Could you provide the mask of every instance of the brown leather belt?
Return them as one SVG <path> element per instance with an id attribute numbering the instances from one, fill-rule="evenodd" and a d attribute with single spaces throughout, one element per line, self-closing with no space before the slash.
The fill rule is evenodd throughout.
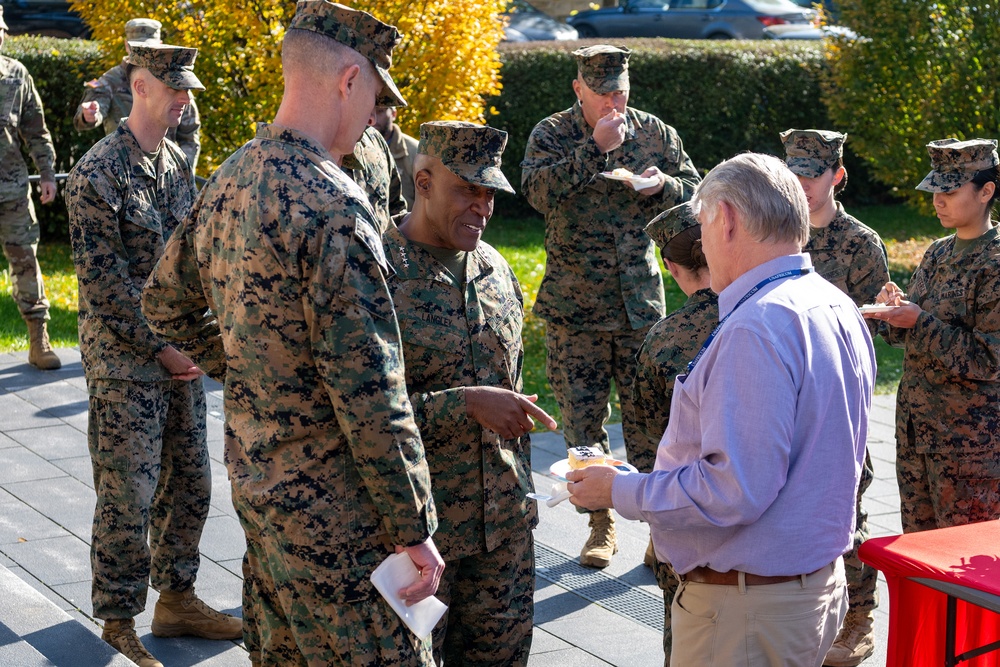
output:
<path id="1" fill-rule="evenodd" d="M 718 572 L 702 565 L 681 576 L 681 581 L 718 585 L 737 586 L 740 572 L 735 570 L 724 572 Z M 814 572 L 804 575 L 762 576 L 749 573 L 745 573 L 745 585 L 767 585 L 783 583 L 798 580 L 803 576 L 809 576 L 825 568 L 820 568 Z"/>

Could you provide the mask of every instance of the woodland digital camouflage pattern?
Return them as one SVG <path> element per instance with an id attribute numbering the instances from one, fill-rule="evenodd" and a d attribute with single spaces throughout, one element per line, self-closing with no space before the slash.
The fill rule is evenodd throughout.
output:
<path id="1" fill-rule="evenodd" d="M 256 137 L 231 156 L 211 177 L 183 229 L 171 239 L 144 292 L 144 311 L 152 326 L 225 386 L 226 460 L 234 503 L 247 536 L 250 577 L 244 601 L 245 640 L 253 658 L 266 665 L 395 664 L 402 662 L 426 664 L 430 649 L 411 635 L 370 583 L 370 573 L 396 546 L 423 543 L 437 527 L 427 463 L 406 390 L 400 337 L 386 278 L 390 273 L 368 200 L 321 145 L 297 131 L 261 123 Z"/>
<path id="2" fill-rule="evenodd" d="M 630 388 L 635 374 L 634 356 L 651 326 L 665 315 L 663 285 L 653 243 L 643 230 L 647 222 L 662 211 L 689 199 L 700 178 L 675 131 L 652 115 L 626 107 L 626 137 L 623 145 L 606 154 L 598 149 L 579 103 L 538 123 L 530 135 L 522 168 L 522 190 L 533 207 L 546 216 L 546 270 L 533 311 L 547 322 L 546 347 L 548 353 L 547 374 L 563 416 L 563 426 L 568 446 L 597 445 L 607 450 L 608 440 L 603 424 L 608 414 L 609 379 L 613 374 L 621 400 L 626 446 L 636 436 Z M 626 183 L 607 179 L 599 174 L 622 166 L 638 174 L 654 163 L 669 176 L 661 194 L 645 197 Z"/>
<path id="3" fill-rule="evenodd" d="M 408 241 L 394 226 L 384 236 L 385 252 L 396 272 L 389 282 L 403 342 L 407 386 L 418 427 L 423 436 L 439 524 L 434 540 L 447 565 L 445 578 L 453 588 L 449 616 L 458 628 L 439 626 L 435 634 L 435 651 L 443 651 L 447 664 L 490 665 L 525 664 L 531 639 L 533 579 L 533 553 L 523 551 L 537 522 L 537 504 L 524 495 L 532 490 L 529 435 L 508 441 L 467 416 L 463 386 L 493 386 L 521 392 L 523 299 L 514 273 L 498 252 L 482 241 L 467 257 L 465 275 L 457 281 L 428 251 Z M 529 562 L 506 562 L 513 556 Z M 522 579 L 508 580 L 514 573 Z M 488 581 L 489 593 L 481 588 Z"/>
<path id="4" fill-rule="evenodd" d="M 903 532 L 912 532 L 1000 518 L 1000 415 L 996 408 L 1000 399 L 1000 273 L 997 268 L 1000 239 L 995 225 L 990 231 L 970 242 L 961 242 L 953 235 L 932 243 L 910 281 L 907 299 L 924 309 L 912 330 L 883 326 L 882 333 L 889 344 L 905 347 L 903 373 L 898 390 L 896 411 L 897 473 L 900 489 Z"/>
<path id="5" fill-rule="evenodd" d="M 94 616 L 100 619 L 132 618 L 144 610 L 149 581 L 156 590 L 185 591 L 194 585 L 200 561 L 199 543 L 210 507 L 211 477 L 205 427 L 206 407 L 202 381 L 134 382 L 123 380 L 88 379 L 89 411 L 88 439 L 98 499 L 94 516 L 91 558 L 93 580 L 92 597 Z"/>
<path id="6" fill-rule="evenodd" d="M 181 224 L 193 204 L 195 193 L 192 175 L 183 153 L 172 142 L 164 141 L 156 158 L 151 160 L 142 150 L 127 124 L 96 144 L 72 170 L 66 188 L 69 229 L 79 287 L 79 332 L 82 363 L 87 377 L 150 382 L 171 380 L 170 375 L 155 357 L 167 344 L 150 329 L 141 311 L 141 290 L 173 230 Z"/>
<path id="7" fill-rule="evenodd" d="M 123 64 L 119 64 L 107 71 L 99 78 L 84 84 L 85 90 L 84 96 L 73 120 L 76 130 L 83 131 L 102 126 L 106 135 L 115 131 L 121 121 L 129 115 L 132 105 L 132 95 Z M 184 152 L 193 170 L 196 166 L 200 150 L 200 117 L 194 98 L 182 114 L 179 125 L 168 129 L 166 137 L 177 143 Z M 100 107 L 94 123 L 87 123 L 83 117 L 82 104 L 95 100 Z"/>
<path id="8" fill-rule="evenodd" d="M 39 230 L 29 192 L 28 171 L 20 149 L 23 141 L 43 181 L 55 181 L 54 169 L 55 153 L 51 137 L 45 123 L 41 100 L 30 75 L 19 61 L 0 55 L 0 241 L 10 266 L 13 297 L 22 316 L 26 319 L 48 320 L 49 301 L 45 298 L 42 276 L 36 257 Z"/>
<path id="9" fill-rule="evenodd" d="M 163 141 L 155 158 L 147 157 L 126 125 L 97 143 L 75 166 L 67 182 L 66 195 L 70 233 L 79 288 L 79 322 L 81 355 L 90 395 L 88 436 L 97 494 L 91 554 L 95 616 L 102 619 L 132 618 L 144 609 L 150 575 L 155 588 L 182 591 L 193 585 L 198 567 L 198 544 L 209 508 L 211 481 L 205 429 L 205 398 L 202 382 L 174 382 L 156 357 L 167 345 L 149 329 L 140 309 L 141 288 L 163 250 L 165 241 L 191 208 L 194 194 L 192 176 L 183 152 L 169 141 Z"/>
<path id="10" fill-rule="evenodd" d="M 690 202 L 685 202 L 662 213 L 649 222 L 644 231 L 660 249 L 662 253 L 672 239 L 682 232 L 699 226 L 700 224 L 691 207 Z"/>
<path id="11" fill-rule="evenodd" d="M 346 173 L 364 190 L 375 213 L 378 232 L 382 235 L 391 225 L 391 218 L 406 211 L 407 207 L 402 195 L 400 176 L 385 140 L 374 127 L 367 127 L 356 145 L 353 154 L 344 156 L 342 166 Z"/>
<path id="12" fill-rule="evenodd" d="M 389 148 L 400 178 L 402 195 L 408 209 L 412 209 L 415 195 L 413 164 L 418 146 L 418 140 L 402 132 L 398 125 L 393 124 L 391 133 L 387 141 Z"/>
<path id="13" fill-rule="evenodd" d="M 807 178 L 817 178 L 837 165 L 843 154 L 843 145 L 848 135 L 832 131 L 820 130 L 800 130 L 791 129 L 781 132 L 780 136 L 786 151 L 786 164 L 794 174 Z"/>
<path id="14" fill-rule="evenodd" d="M 840 202 L 836 202 L 837 213 L 827 228 L 809 228 L 809 239 L 802 251 L 810 254 L 817 273 L 843 291 L 859 306 L 872 303 L 881 289 L 889 279 L 887 251 L 883 242 L 876 232 L 847 213 Z"/>
<path id="15" fill-rule="evenodd" d="M 507 142 L 507 132 L 487 126 L 458 121 L 434 121 L 421 124 L 418 153 L 438 158 L 446 168 L 467 182 L 485 187 L 515 193 L 500 168 L 502 154 Z"/>
<path id="16" fill-rule="evenodd" d="M 384 85 L 377 96 L 376 106 L 407 106 L 388 71 L 391 67 L 392 50 L 403 38 L 394 26 L 383 23 L 366 12 L 349 8 L 342 5 L 321 0 L 299 0 L 294 17 L 288 26 L 288 30 L 297 29 L 310 31 L 325 35 L 348 46 L 371 61 Z"/>
<path id="17" fill-rule="evenodd" d="M 674 382 L 677 375 L 685 373 L 687 365 L 696 356 L 702 345 L 719 321 L 717 295 L 710 289 L 703 289 L 691 294 L 682 307 L 668 315 L 652 327 L 638 353 L 634 397 L 636 421 L 644 437 L 636 440 L 642 445 L 629 450 L 629 461 L 642 472 L 651 472 L 655 463 L 656 451 L 668 424 Z"/>
<path id="18" fill-rule="evenodd" d="M 137 18 L 126 21 L 125 28 L 125 37 L 127 41 L 146 42 L 160 42 L 162 24 L 157 20 L 145 18 Z"/>
<path id="19" fill-rule="evenodd" d="M 198 51 L 197 49 L 164 44 L 154 44 L 146 42 L 129 43 L 130 53 L 124 58 L 123 63 L 146 69 L 162 83 L 175 90 L 205 90 L 204 86 L 196 76 L 193 69 Z"/>
<path id="20" fill-rule="evenodd" d="M 932 162 L 932 170 L 915 189 L 931 192 L 949 192 L 958 188 L 972 180 L 976 172 L 996 166 L 1000 163 L 997 152 L 997 141 L 990 139 L 976 139 L 961 141 L 953 138 L 929 142 L 927 148 Z"/>
<path id="21" fill-rule="evenodd" d="M 630 87 L 628 72 L 628 62 L 631 51 L 624 47 L 618 47 L 607 45 L 596 45 L 579 49 L 573 52 L 577 62 L 579 74 L 590 89 L 599 94 L 605 94 L 617 91 L 628 91 Z"/>

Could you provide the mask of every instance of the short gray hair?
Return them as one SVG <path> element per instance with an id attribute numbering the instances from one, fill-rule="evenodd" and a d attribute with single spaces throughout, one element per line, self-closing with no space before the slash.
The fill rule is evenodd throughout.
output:
<path id="1" fill-rule="evenodd" d="M 713 213 L 721 202 L 725 202 L 737 211 L 747 232 L 753 240 L 763 243 L 777 243 L 796 242 L 801 248 L 809 239 L 809 214 L 808 203 L 800 184 L 784 162 L 776 157 L 755 153 L 743 153 L 723 162 L 711 170 L 697 188 L 692 201 L 695 209 L 705 208 Z"/>

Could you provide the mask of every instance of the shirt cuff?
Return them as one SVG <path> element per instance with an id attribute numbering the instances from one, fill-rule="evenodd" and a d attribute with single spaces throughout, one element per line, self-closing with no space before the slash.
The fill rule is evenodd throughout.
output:
<path id="1" fill-rule="evenodd" d="M 647 475 L 643 473 L 625 473 L 616 475 L 612 484 L 612 503 L 615 510 L 624 518 L 632 520 L 638 520 L 642 518 L 639 502 Z"/>

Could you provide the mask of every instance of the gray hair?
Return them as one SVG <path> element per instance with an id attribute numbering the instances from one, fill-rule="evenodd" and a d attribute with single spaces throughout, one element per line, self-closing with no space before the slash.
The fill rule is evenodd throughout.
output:
<path id="1" fill-rule="evenodd" d="M 366 81 L 378 76 L 371 62 L 364 56 L 350 47 L 322 34 L 308 30 L 294 28 L 287 31 L 282 42 L 281 52 L 282 66 L 285 73 L 294 72 L 306 72 L 324 76 L 337 75 L 353 65 L 359 66 Z"/>
<path id="2" fill-rule="evenodd" d="M 721 163 L 710 171 L 696 189 L 692 203 L 696 211 L 703 207 L 713 214 L 721 202 L 725 202 L 738 212 L 744 227 L 751 238 L 760 243 L 777 243 L 796 242 L 801 248 L 809 239 L 809 214 L 808 203 L 798 180 L 783 161 L 775 157 L 757 153 L 743 153 Z"/>

